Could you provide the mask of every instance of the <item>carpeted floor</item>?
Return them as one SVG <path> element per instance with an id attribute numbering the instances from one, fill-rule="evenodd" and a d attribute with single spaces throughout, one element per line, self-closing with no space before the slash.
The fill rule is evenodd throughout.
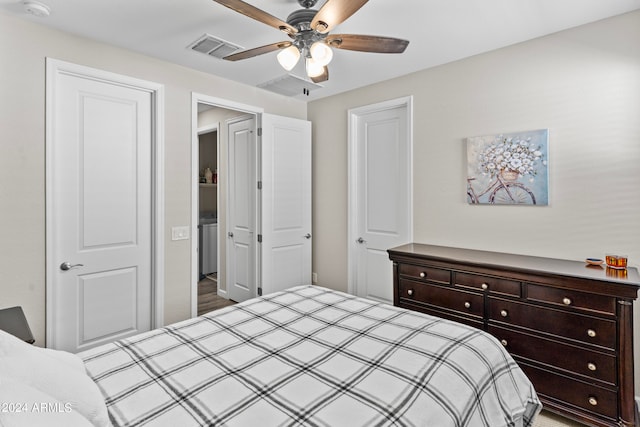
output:
<path id="1" fill-rule="evenodd" d="M 557 415 L 543 410 L 535 420 L 533 426 L 534 427 L 584 427 L 584 425 L 568 419 L 561 417 Z"/>

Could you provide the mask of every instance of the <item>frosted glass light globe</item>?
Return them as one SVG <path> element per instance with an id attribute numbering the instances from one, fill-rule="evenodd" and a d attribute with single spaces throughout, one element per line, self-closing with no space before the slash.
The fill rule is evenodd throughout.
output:
<path id="1" fill-rule="evenodd" d="M 317 77 L 323 74 L 324 70 L 324 66 L 319 64 L 312 58 L 306 58 L 306 70 L 307 74 L 310 78 Z"/>
<path id="2" fill-rule="evenodd" d="M 288 48 L 284 49 L 277 55 L 277 59 L 280 64 L 285 70 L 289 71 L 294 68 L 298 61 L 300 57 L 300 52 L 297 47 L 293 46 L 289 46 Z"/>
<path id="3" fill-rule="evenodd" d="M 328 65 L 332 59 L 333 55 L 333 51 L 326 43 L 320 42 L 315 42 L 310 49 L 310 53 L 315 62 L 322 66 Z"/>

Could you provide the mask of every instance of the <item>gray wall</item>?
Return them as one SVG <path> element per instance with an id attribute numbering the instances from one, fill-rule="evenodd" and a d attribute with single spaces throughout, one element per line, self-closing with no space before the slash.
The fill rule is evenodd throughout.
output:
<path id="1" fill-rule="evenodd" d="M 580 260 L 590 257 L 604 257 L 606 250 L 628 253 L 632 266 L 640 266 L 640 93 L 640 15 L 638 11 L 430 69 L 351 92 L 312 102 L 308 105 L 308 117 L 313 123 L 314 270 L 318 275 L 318 284 L 341 290 L 347 290 L 347 111 L 352 108 L 410 95 L 414 96 L 414 242 Z M 549 128 L 550 205 L 546 207 L 472 206 L 466 204 L 466 137 L 538 129 Z M 640 360 L 640 323 L 636 317 L 636 361 Z"/>

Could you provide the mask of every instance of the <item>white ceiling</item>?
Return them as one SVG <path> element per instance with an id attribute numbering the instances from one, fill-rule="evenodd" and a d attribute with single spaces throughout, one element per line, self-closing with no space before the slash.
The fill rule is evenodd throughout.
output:
<path id="1" fill-rule="evenodd" d="M 301 94 L 295 97 L 304 100 L 313 100 L 545 35 L 576 26 L 635 10 L 640 9 L 640 0 L 372 0 L 331 32 L 388 36 L 410 40 L 410 44 L 404 54 L 378 54 L 336 50 L 330 66 L 330 79 L 308 96 Z M 237 62 L 224 61 L 191 51 L 188 46 L 206 32 L 247 49 L 289 39 L 280 31 L 241 15 L 211 0 L 40 0 L 52 9 L 48 19 L 25 14 L 21 0 L 0 0 L 0 11 L 22 17 L 27 20 L 125 48 L 188 67 L 255 86 L 287 74 L 277 63 L 275 52 Z M 296 0 L 246 0 L 251 4 L 283 20 L 293 11 L 300 8 Z M 291 73 L 304 77 L 303 65 L 299 64 Z"/>

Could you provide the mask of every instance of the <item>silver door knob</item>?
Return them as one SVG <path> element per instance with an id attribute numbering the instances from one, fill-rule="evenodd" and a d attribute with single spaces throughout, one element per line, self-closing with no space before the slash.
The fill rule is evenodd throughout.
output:
<path id="1" fill-rule="evenodd" d="M 365 240 L 361 237 L 360 237 L 355 241 L 360 244 L 366 243 L 365 242 Z"/>
<path id="2" fill-rule="evenodd" d="M 71 264 L 68 262 L 64 262 L 60 265 L 60 269 L 63 271 L 67 271 L 75 267 L 80 267 L 84 265 L 82 264 Z"/>
<path id="3" fill-rule="evenodd" d="M 228 232 L 228 237 L 232 238 L 234 237 L 234 233 L 232 232 Z"/>
<path id="4" fill-rule="evenodd" d="M 309 233 L 308 233 L 304 236 L 306 239 L 309 239 L 313 236 Z"/>

